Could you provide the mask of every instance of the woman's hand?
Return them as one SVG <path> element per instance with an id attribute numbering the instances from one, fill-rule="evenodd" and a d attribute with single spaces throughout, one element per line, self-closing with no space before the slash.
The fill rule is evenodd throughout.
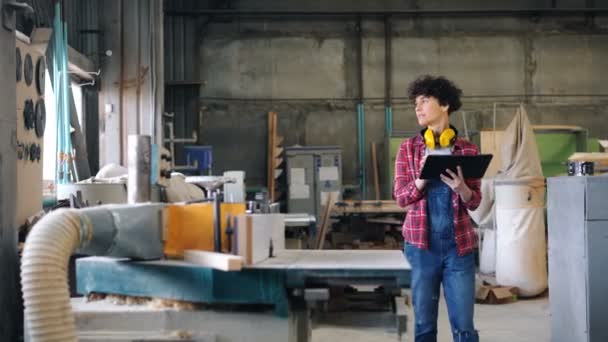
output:
<path id="1" fill-rule="evenodd" d="M 472 196 L 472 192 L 467 185 L 463 176 L 462 170 L 460 166 L 457 167 L 457 174 L 450 170 L 446 169 L 447 176 L 446 174 L 441 174 L 441 180 L 451 188 L 454 192 L 458 193 L 461 198 L 464 202 L 468 202 Z"/>
<path id="2" fill-rule="evenodd" d="M 426 185 L 428 181 L 428 180 L 417 178 L 415 181 L 415 185 L 418 190 L 421 191 L 423 190 Z M 419 166 L 419 170 L 422 170 L 424 166 L 425 162 L 427 158 L 427 155 L 425 155 L 420 161 Z"/>

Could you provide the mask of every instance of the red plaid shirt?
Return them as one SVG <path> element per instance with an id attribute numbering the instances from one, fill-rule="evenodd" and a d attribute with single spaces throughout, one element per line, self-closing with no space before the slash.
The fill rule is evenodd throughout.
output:
<path id="1" fill-rule="evenodd" d="M 394 196 L 399 206 L 408 208 L 402 231 L 405 241 L 421 249 L 428 249 L 428 239 L 427 202 L 424 190 L 419 191 L 414 182 L 421 172 L 420 161 L 424 156 L 426 147 L 421 136 L 417 135 L 405 140 L 400 146 L 395 163 Z M 480 179 L 465 179 L 466 183 L 472 191 L 472 195 L 469 201 L 464 203 L 456 192 L 452 192 L 452 201 L 454 216 L 454 232 L 459 255 L 464 255 L 472 251 L 476 247 L 478 239 L 473 227 L 467 209 L 474 210 L 478 207 L 481 199 Z M 479 153 L 475 145 L 458 137 L 453 147 L 453 155 L 474 155 Z"/>

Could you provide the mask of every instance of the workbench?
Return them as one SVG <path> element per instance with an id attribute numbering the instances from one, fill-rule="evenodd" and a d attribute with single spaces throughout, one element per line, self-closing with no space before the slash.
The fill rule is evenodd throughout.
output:
<path id="1" fill-rule="evenodd" d="M 80 294 L 101 293 L 143 297 L 161 298 L 205 304 L 205 309 L 188 313 L 180 312 L 173 315 L 205 317 L 212 315 L 211 321 L 221 318 L 225 326 L 203 324 L 195 325 L 181 324 L 181 320 L 165 319 L 164 325 L 151 325 L 148 329 L 181 330 L 198 330 L 196 336 L 206 336 L 202 341 L 211 341 L 215 335 L 220 341 L 260 341 L 262 330 L 255 332 L 228 328 L 230 319 L 235 321 L 233 327 L 248 325 L 245 321 L 257 322 L 264 331 L 264 341 L 282 341 L 305 342 L 310 340 L 311 333 L 310 312 L 311 303 L 329 299 L 328 287 L 337 284 L 362 285 L 379 285 L 397 297 L 402 289 L 410 286 L 410 266 L 401 251 L 375 250 L 282 250 L 276 256 L 236 272 L 225 272 L 180 261 L 165 260 L 136 262 L 127 260 L 98 257 L 83 258 L 78 260 L 76 266 L 77 289 Z M 90 335 L 92 330 L 114 330 L 114 325 L 93 324 L 97 317 L 102 320 L 100 315 L 91 314 L 93 303 L 74 303 L 77 324 L 82 333 Z M 249 312 L 238 308 L 242 306 L 251 308 L 252 304 L 266 306 L 270 310 Z M 107 309 L 103 312 L 120 315 L 121 308 Z M 144 313 L 146 309 L 124 316 L 136 319 L 137 312 Z M 398 326 L 400 333 L 406 329 Z"/>
<path id="2" fill-rule="evenodd" d="M 345 200 L 334 204 L 331 215 L 333 222 L 321 227 L 320 233 L 331 242 L 330 246 L 334 248 L 364 248 L 402 249 L 401 229 L 405 215 L 407 209 L 399 207 L 395 200 L 367 200 L 363 201 Z"/>
<path id="3" fill-rule="evenodd" d="M 332 212 L 337 215 L 354 214 L 405 214 L 406 209 L 399 207 L 395 200 L 366 200 L 362 201 L 346 200 L 335 203 Z"/>

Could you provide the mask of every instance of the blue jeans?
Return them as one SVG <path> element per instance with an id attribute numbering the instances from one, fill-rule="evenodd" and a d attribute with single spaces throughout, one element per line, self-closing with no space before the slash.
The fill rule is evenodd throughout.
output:
<path id="1" fill-rule="evenodd" d="M 438 180 L 427 183 L 427 212 L 429 223 L 429 250 L 423 250 L 408 244 L 405 247 L 405 254 L 412 267 L 411 276 L 411 283 L 415 321 L 415 342 L 437 342 L 437 328 L 438 306 L 440 291 L 440 285 L 442 283 L 454 342 L 479 342 L 478 334 L 474 327 L 473 320 L 475 292 L 475 262 L 473 252 L 463 256 L 458 255 L 454 237 L 452 208 L 451 203 L 451 189 Z"/>

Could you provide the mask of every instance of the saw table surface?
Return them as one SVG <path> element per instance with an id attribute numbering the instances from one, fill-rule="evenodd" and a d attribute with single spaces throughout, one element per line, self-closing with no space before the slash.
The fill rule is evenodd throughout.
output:
<path id="1" fill-rule="evenodd" d="M 402 252 L 398 250 L 284 250 L 277 253 L 275 257 L 267 259 L 254 265 L 248 266 L 248 268 L 257 269 L 269 269 L 304 270 L 325 270 L 336 269 L 351 270 L 356 273 L 366 270 L 373 272 L 375 270 L 399 270 L 406 271 L 410 270 L 410 266 Z"/>
<path id="2" fill-rule="evenodd" d="M 329 279 L 352 283 L 384 283 L 388 281 L 395 286 L 403 288 L 409 287 L 410 277 L 410 266 L 401 251 L 393 250 L 285 250 L 277 252 L 276 256 L 234 272 L 226 272 L 181 261 L 169 260 L 145 261 L 134 261 L 101 257 L 92 257 L 77 259 L 76 266 L 77 291 L 81 294 L 86 295 L 93 292 L 172 299 L 176 300 L 207 303 L 250 304 L 273 304 L 278 315 L 287 315 L 288 289 L 305 288 Z"/>

